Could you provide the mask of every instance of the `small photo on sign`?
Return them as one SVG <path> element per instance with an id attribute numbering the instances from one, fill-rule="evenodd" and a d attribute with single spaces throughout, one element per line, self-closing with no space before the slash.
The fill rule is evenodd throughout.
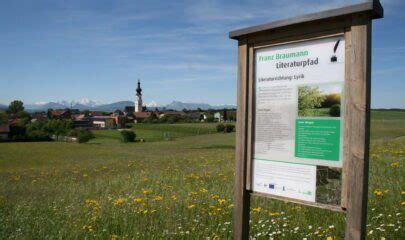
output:
<path id="1" fill-rule="evenodd" d="M 324 204 L 334 205 L 339 206 L 341 205 L 342 183 L 342 168 L 336 168 L 321 166 L 317 166 L 316 195 L 316 202 Z"/>
<path id="2" fill-rule="evenodd" d="M 341 117 L 341 105 L 342 83 L 332 83 L 330 84 L 308 85 L 304 85 L 298 86 L 298 117 Z"/>

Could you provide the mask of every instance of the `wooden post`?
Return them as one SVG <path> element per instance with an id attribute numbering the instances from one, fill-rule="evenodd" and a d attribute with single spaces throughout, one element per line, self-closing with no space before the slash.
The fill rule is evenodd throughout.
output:
<path id="1" fill-rule="evenodd" d="M 357 16 L 353 18 L 353 22 L 347 38 L 349 47 L 347 63 L 346 80 L 346 106 L 345 117 L 347 125 L 346 134 L 347 148 L 347 158 L 348 170 L 346 174 L 348 179 L 347 194 L 347 217 L 345 239 L 365 239 L 366 231 L 367 198 L 368 192 L 368 167 L 370 119 L 370 103 L 371 49 L 371 20 L 369 16 Z"/>
<path id="2" fill-rule="evenodd" d="M 240 40 L 238 47 L 238 87 L 237 110 L 236 139 L 236 166 L 234 192 L 234 214 L 233 233 L 234 239 L 249 239 L 249 224 L 250 202 L 250 195 L 246 188 L 247 148 L 246 150 L 247 138 L 248 94 L 248 61 L 249 63 L 248 45 L 246 40 Z"/>

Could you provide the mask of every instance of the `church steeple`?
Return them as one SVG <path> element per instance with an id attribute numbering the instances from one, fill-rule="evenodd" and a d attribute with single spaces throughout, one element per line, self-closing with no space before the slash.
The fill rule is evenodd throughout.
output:
<path id="1" fill-rule="evenodd" d="M 137 88 L 136 88 L 135 105 L 135 112 L 141 112 L 143 111 L 142 94 L 142 90 L 140 86 L 140 81 L 138 78 Z"/>
<path id="2" fill-rule="evenodd" d="M 138 95 L 142 95 L 142 90 L 140 86 L 140 80 L 138 79 L 137 87 L 136 92 L 137 97 Z"/>

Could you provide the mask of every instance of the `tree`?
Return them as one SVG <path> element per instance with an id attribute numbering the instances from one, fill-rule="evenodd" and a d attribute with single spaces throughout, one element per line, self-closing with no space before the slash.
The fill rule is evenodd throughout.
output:
<path id="1" fill-rule="evenodd" d="M 3 111 L 0 111 L 0 125 L 3 124 L 7 123 L 8 119 L 8 118 L 7 114 Z"/>
<path id="2" fill-rule="evenodd" d="M 123 114 L 123 112 L 121 110 L 117 109 L 114 111 L 114 115 L 115 114 L 119 116 L 122 116 Z"/>
<path id="3" fill-rule="evenodd" d="M 89 117 L 90 115 L 90 111 L 89 110 L 85 110 L 81 113 L 83 113 L 85 117 Z"/>
<path id="4" fill-rule="evenodd" d="M 8 113 L 13 114 L 15 114 L 19 112 L 24 111 L 24 109 L 23 102 L 19 100 L 16 100 L 12 102 L 9 105 L 8 109 Z"/>
<path id="5" fill-rule="evenodd" d="M 341 109 L 340 108 L 340 104 L 334 104 L 336 105 L 332 105 L 329 111 L 329 114 L 334 117 L 339 117 L 341 113 L 340 114 Z"/>
<path id="6" fill-rule="evenodd" d="M 298 93 L 298 106 L 300 113 L 300 115 L 305 115 L 305 112 L 308 110 L 321 107 L 323 101 L 324 101 L 325 97 L 319 90 L 319 88 L 317 87 L 303 86 L 305 87 L 300 87 Z"/>
<path id="7" fill-rule="evenodd" d="M 52 116 L 53 108 L 52 110 L 51 108 L 47 110 L 47 118 L 49 119 L 53 119 L 53 114 Z"/>
<path id="8" fill-rule="evenodd" d="M 341 94 L 339 93 L 334 93 L 326 95 L 324 101 L 322 103 L 322 108 L 329 108 L 334 105 L 339 104 L 340 104 L 341 100 Z"/>
<path id="9" fill-rule="evenodd" d="M 228 120 L 227 111 L 225 108 L 223 111 L 223 121 L 227 121 Z"/>
<path id="10" fill-rule="evenodd" d="M 159 119 L 158 118 L 154 112 L 152 112 L 148 117 L 144 119 L 144 122 L 147 123 L 157 123 Z"/>

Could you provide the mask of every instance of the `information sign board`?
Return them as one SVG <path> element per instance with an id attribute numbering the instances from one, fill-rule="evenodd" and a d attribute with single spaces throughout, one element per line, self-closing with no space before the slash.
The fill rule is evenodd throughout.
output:
<path id="1" fill-rule="evenodd" d="M 255 123 L 253 165 L 253 191 L 286 197 L 315 202 L 316 182 L 316 165 L 342 168 L 343 117 L 341 113 L 343 106 L 342 102 L 344 94 L 344 78 L 345 42 L 343 36 L 327 38 L 255 49 Z"/>

